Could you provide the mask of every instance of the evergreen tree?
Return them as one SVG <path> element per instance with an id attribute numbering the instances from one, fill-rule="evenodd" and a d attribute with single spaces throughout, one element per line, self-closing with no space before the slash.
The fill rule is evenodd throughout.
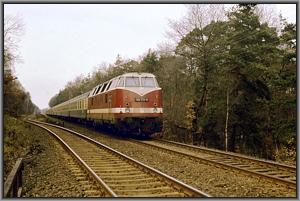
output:
<path id="1" fill-rule="evenodd" d="M 277 159 L 286 159 L 287 156 L 290 159 L 295 160 L 296 156 L 296 119 L 297 115 L 296 110 L 297 103 L 296 92 L 297 87 L 296 70 L 296 24 L 290 24 L 285 22 L 285 24 L 280 37 L 280 49 L 281 53 L 280 62 L 270 80 L 271 90 L 272 90 L 273 98 L 268 104 L 269 117 L 270 125 L 270 131 L 269 131 L 272 135 L 272 146 L 274 150 L 275 154 L 274 154 Z M 287 150 L 283 154 L 279 154 L 279 151 L 283 152 L 283 150 Z"/>
<path id="2" fill-rule="evenodd" d="M 147 54 L 143 59 L 141 62 L 141 67 L 142 71 L 150 73 L 154 73 L 154 74 L 158 71 L 159 67 L 158 57 L 157 56 L 155 52 L 150 49 L 149 50 Z"/>
<path id="3" fill-rule="evenodd" d="M 193 97 L 193 101 L 195 104 L 195 111 L 196 117 L 193 121 L 193 126 L 192 131 L 200 134 L 200 139 L 204 140 L 210 138 L 212 132 L 204 129 L 206 125 L 211 123 L 208 116 L 213 106 L 211 97 L 214 93 L 213 89 L 216 83 L 215 82 L 214 77 L 221 67 L 224 61 L 221 59 L 225 49 L 226 40 L 224 40 L 227 28 L 227 22 L 212 22 L 202 29 L 196 28 L 194 29 L 184 37 L 180 41 L 176 49 L 176 53 L 184 57 L 187 62 L 187 72 L 190 77 L 190 82 L 192 82 L 194 96 Z M 207 134 L 207 137 L 202 136 Z"/>
<path id="4" fill-rule="evenodd" d="M 252 151 L 259 154 L 263 145 L 262 141 L 264 133 L 259 131 L 265 130 L 264 122 L 266 121 L 265 116 L 259 115 L 260 108 L 260 102 L 271 99 L 271 93 L 267 84 L 267 80 L 272 72 L 272 66 L 278 56 L 278 51 L 277 47 L 279 42 L 275 29 L 270 28 L 265 24 L 261 24 L 257 15 L 254 14 L 255 4 L 240 4 L 238 10 L 229 14 L 229 28 L 230 32 L 228 33 L 229 49 L 227 60 L 225 65 L 228 76 L 234 81 L 231 87 L 231 95 L 232 99 L 229 122 L 231 131 L 230 142 L 230 150 L 234 151 L 238 148 L 244 152 Z"/>

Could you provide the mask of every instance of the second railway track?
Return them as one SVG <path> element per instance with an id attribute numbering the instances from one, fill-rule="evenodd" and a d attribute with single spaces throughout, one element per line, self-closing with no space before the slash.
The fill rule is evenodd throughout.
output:
<path id="1" fill-rule="evenodd" d="M 157 140 L 143 141 L 135 140 L 131 139 L 132 142 L 141 144 L 145 145 L 165 151 L 174 153 L 197 160 L 199 160 L 203 162 L 234 169 L 271 180 L 274 182 L 282 183 L 286 185 L 291 188 L 296 188 L 296 167 L 267 161 L 239 155 L 237 154 L 225 152 L 204 148 L 199 147 L 171 141 L 163 140 Z"/>
<path id="2" fill-rule="evenodd" d="M 137 161 L 109 147 L 83 135 L 74 131 L 57 126 L 34 121 L 29 122 L 45 129 L 57 137 L 70 153 L 72 154 L 94 181 L 102 190 L 99 194 L 103 196 L 116 197 L 209 197 L 209 195 L 196 189 L 152 168 Z"/>

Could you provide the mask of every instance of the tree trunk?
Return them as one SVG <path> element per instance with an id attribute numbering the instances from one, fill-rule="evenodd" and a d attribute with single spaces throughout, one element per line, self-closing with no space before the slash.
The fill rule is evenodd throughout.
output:
<path id="1" fill-rule="evenodd" d="M 235 137 L 236 139 L 237 125 L 235 124 L 232 125 L 233 128 L 230 138 L 229 150 L 233 152 L 235 151 L 235 145 L 236 147 L 235 143 L 236 145 L 236 141 Z"/>
<path id="2" fill-rule="evenodd" d="M 226 101 L 227 99 L 226 104 L 226 118 L 225 129 L 224 134 L 225 132 L 225 150 L 227 153 L 228 149 L 228 127 L 229 111 L 229 91 L 227 88 L 227 96 Z"/>

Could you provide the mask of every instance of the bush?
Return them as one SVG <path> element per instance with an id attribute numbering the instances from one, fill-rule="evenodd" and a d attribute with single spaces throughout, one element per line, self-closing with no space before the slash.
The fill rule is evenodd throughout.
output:
<path id="1" fill-rule="evenodd" d="M 292 165 L 296 165 L 296 148 L 294 147 L 283 147 L 285 146 L 281 147 L 281 150 L 280 148 L 276 154 L 275 152 L 275 160 L 279 162 L 284 162 Z"/>
<path id="2" fill-rule="evenodd" d="M 36 144 L 38 144 L 38 140 L 34 139 L 34 133 L 35 133 L 33 129 L 37 129 L 26 123 L 21 119 L 19 119 L 12 117 L 8 115 L 4 115 L 4 128 L 3 139 L 4 145 L 3 149 L 4 169 L 4 182 L 12 169 L 17 159 L 21 157 L 26 157 L 26 155 L 30 152 L 31 152 L 32 147 Z"/>

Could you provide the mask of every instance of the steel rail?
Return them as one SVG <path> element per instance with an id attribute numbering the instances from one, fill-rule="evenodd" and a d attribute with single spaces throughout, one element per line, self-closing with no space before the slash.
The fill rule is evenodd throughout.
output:
<path id="1" fill-rule="evenodd" d="M 171 141 L 160 139 L 155 139 L 155 141 L 168 143 L 171 144 L 180 146 L 186 148 L 190 148 L 192 149 L 210 153 L 222 155 L 225 155 L 241 159 L 256 162 L 260 162 L 267 165 L 272 165 L 277 167 L 280 168 L 288 169 L 292 171 L 296 172 L 296 167 L 294 166 L 284 164 L 276 162 L 263 160 L 261 159 L 253 158 L 248 156 L 244 156 L 234 153 L 230 152 L 226 152 L 219 150 L 215 150 L 203 147 L 199 147 L 194 145 L 190 145 L 182 143 Z"/>
<path id="2" fill-rule="evenodd" d="M 99 142 L 82 134 L 67 128 L 43 122 L 36 121 L 32 121 L 38 124 L 42 124 L 58 128 L 66 131 L 76 135 L 96 145 L 106 149 L 106 150 L 125 159 L 132 164 L 136 166 L 139 166 L 148 171 L 149 173 L 160 176 L 162 178 L 168 183 L 171 183 L 176 189 L 185 193 L 186 195 L 196 197 L 211 197 L 210 195 L 201 191 L 182 182 L 170 176 L 140 162 L 122 153 L 111 148 L 106 145 Z"/>
<path id="3" fill-rule="evenodd" d="M 26 121 L 28 122 L 44 129 L 50 133 L 57 138 L 57 139 L 63 146 L 76 160 L 87 173 L 92 176 L 92 177 L 100 186 L 104 188 L 105 192 L 109 195 L 113 197 L 118 197 L 114 191 L 98 176 L 80 157 L 79 155 L 75 153 L 73 149 L 61 138 L 55 133 L 49 129 L 41 125 L 38 124 L 40 123 L 34 123 L 37 121 Z"/>
<path id="4" fill-rule="evenodd" d="M 181 151 L 178 151 L 159 146 L 159 145 L 150 144 L 146 142 L 140 141 L 134 139 L 130 139 L 132 142 L 141 144 L 145 145 L 159 149 L 166 151 L 170 152 L 168 153 L 178 154 L 178 155 L 187 157 L 192 159 L 197 160 L 211 164 L 225 167 L 238 170 L 249 174 L 258 176 L 273 180 L 273 181 L 277 181 L 284 184 L 289 186 L 290 187 L 295 189 L 296 187 L 296 182 L 288 180 L 287 180 L 262 173 L 258 172 L 232 165 L 224 163 L 219 161 L 215 161 L 207 158 L 189 154 Z"/>

